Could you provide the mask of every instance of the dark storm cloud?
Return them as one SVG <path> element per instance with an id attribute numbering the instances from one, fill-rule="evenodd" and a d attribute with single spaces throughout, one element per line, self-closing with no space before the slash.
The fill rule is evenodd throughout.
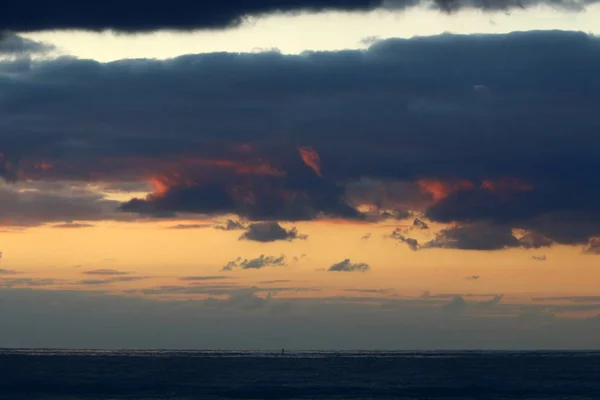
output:
<path id="1" fill-rule="evenodd" d="M 355 207 L 365 202 L 384 212 L 407 209 L 421 211 L 432 221 L 489 225 L 499 230 L 496 244 L 471 244 L 466 247 L 497 248 L 516 246 L 505 227 L 524 229 L 542 235 L 528 242 L 531 248 L 546 244 L 538 238 L 560 243 L 584 244 L 600 233 L 600 191 L 594 171 L 600 170 L 597 106 L 600 101 L 600 82 L 594 72 L 600 69 L 600 39 L 577 32 L 525 32 L 502 35 L 443 36 L 379 41 L 365 51 L 324 52 L 289 55 L 275 53 L 190 55 L 168 60 L 125 60 L 108 64 L 66 58 L 28 63 L 17 73 L 0 78 L 0 173 L 8 179 L 56 180 L 65 179 L 110 182 L 158 181 L 156 195 L 124 203 L 122 210 L 151 216 L 183 213 L 237 215 L 253 220 L 302 220 L 326 216 L 367 219 Z M 299 156 L 298 147 L 314 149 L 318 154 L 320 174 Z M 436 247 L 448 247 L 443 240 Z"/>
<path id="2" fill-rule="evenodd" d="M 85 271 L 82 273 L 89 275 L 126 275 L 129 273 L 127 272 L 121 271 L 114 269 L 94 269 L 96 270 L 91 270 Z"/>
<path id="3" fill-rule="evenodd" d="M 472 8 L 486 10 L 502 10 L 519 9 L 540 4 L 550 5 L 555 7 L 579 10 L 597 1 L 591 0 L 437 0 L 430 2 L 419 0 L 303 0 L 299 1 L 279 0 L 254 0 L 202 1 L 172 0 L 169 4 L 139 0 L 123 0 L 117 3 L 107 2 L 82 3 L 75 0 L 54 0 L 50 2 L 35 0 L 26 3 L 14 1 L 4 6 L 0 19 L 0 30 L 31 31 L 66 29 L 103 30 L 110 29 L 129 32 L 149 31 L 163 29 L 187 30 L 194 29 L 221 29 L 238 25 L 248 16 L 260 16 L 271 13 L 295 13 L 303 11 L 315 12 L 328 10 L 339 11 L 368 11 L 380 8 L 396 8 L 401 9 L 418 5 L 426 5 L 445 12 L 451 12 L 464 8 Z"/>
<path id="4" fill-rule="evenodd" d="M 0 56 L 5 55 L 19 55 L 35 53 L 42 53 L 53 49 L 53 46 L 28 39 L 22 37 L 14 34 L 6 33 L 2 33 L 0 28 Z"/>
<path id="5" fill-rule="evenodd" d="M 349 258 L 334 264 L 329 267 L 326 271 L 337 272 L 366 272 L 370 270 L 370 265 L 365 263 L 352 263 Z"/>
<path id="6" fill-rule="evenodd" d="M 300 234 L 295 227 L 288 229 L 283 228 L 278 222 L 265 222 L 263 223 L 255 223 L 251 224 L 247 227 L 247 231 L 240 236 L 239 240 L 245 240 L 261 242 L 287 241 L 300 240 L 305 240 L 308 236 L 304 234 Z"/>
<path id="7" fill-rule="evenodd" d="M 239 257 L 235 260 L 228 262 L 222 269 L 222 271 L 230 271 L 235 268 L 246 269 L 260 269 L 266 267 L 271 267 L 286 266 L 286 257 L 283 255 L 275 257 L 276 256 L 270 256 L 260 255 L 259 257 L 252 259 L 243 259 Z"/>

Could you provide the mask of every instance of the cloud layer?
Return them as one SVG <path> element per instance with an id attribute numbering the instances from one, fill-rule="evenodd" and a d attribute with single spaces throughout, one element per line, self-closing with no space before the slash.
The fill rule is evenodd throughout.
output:
<path id="1" fill-rule="evenodd" d="M 35 0 L 27 3 L 14 2 L 3 8 L 3 12 L 0 16 L 0 30 L 31 31 L 66 29 L 103 30 L 110 29 L 130 32 L 149 31 L 161 29 L 220 29 L 238 25 L 248 16 L 261 16 L 270 13 L 331 10 L 338 11 L 370 11 L 378 8 L 401 9 L 418 5 L 427 5 L 434 9 L 450 12 L 463 8 L 472 8 L 484 10 L 507 10 L 542 4 L 568 9 L 581 9 L 589 4 L 593 4 L 597 0 L 497 0 L 493 1 L 477 0 L 435 0 L 431 2 L 420 0 L 303 0 L 299 1 L 279 0 L 238 0 L 191 2 L 184 0 L 174 0 L 166 6 L 162 3 L 151 3 L 141 0 L 124 0 L 118 3 L 104 2 L 84 5 L 76 0 L 54 0 L 50 3 L 39 0 Z"/>
<path id="2" fill-rule="evenodd" d="M 308 220 L 325 216 L 356 219 L 372 219 L 357 206 L 377 207 L 377 217 L 405 214 L 406 209 L 422 211 L 431 222 L 489 225 L 494 233 L 519 227 L 553 243 L 584 244 L 600 233 L 600 188 L 595 182 L 600 163 L 595 150 L 600 144 L 596 106 L 600 101 L 600 82 L 594 73 L 600 68 L 600 40 L 582 33 L 550 31 L 498 35 L 443 36 L 378 41 L 365 51 L 344 51 L 283 55 L 278 53 L 189 55 L 169 60 L 125 60 L 106 64 L 68 58 L 47 61 L 1 62 L 0 67 L 14 71 L 0 80 L 0 172 L 7 180 L 49 182 L 65 179 L 113 184 L 146 181 L 155 188 L 151 197 L 134 199 L 121 205 L 122 215 L 168 216 L 184 213 L 207 215 L 235 214 L 251 220 Z M 36 207 L 36 220 L 61 221 L 44 207 Z M 511 247 L 515 241 L 505 234 L 499 245 Z"/>

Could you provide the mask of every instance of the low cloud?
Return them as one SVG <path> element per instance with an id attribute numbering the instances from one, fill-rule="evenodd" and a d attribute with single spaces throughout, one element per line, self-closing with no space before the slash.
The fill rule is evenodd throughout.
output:
<path id="1" fill-rule="evenodd" d="M 240 236 L 239 240 L 245 240 L 261 242 L 287 241 L 300 240 L 305 240 L 309 236 L 302 234 L 300 234 L 295 227 L 288 229 L 284 228 L 276 222 L 264 222 L 262 223 L 255 223 L 251 224 L 247 227 L 247 231 Z"/>
<path id="2" fill-rule="evenodd" d="M 547 259 L 546 255 L 537 256 L 533 255 L 535 256 L 532 256 L 532 259 L 536 261 L 546 261 Z"/>
<path id="3" fill-rule="evenodd" d="M 14 270 L 4 269 L 0 269 L 0 275 L 14 275 L 19 273 L 18 271 Z"/>
<path id="4" fill-rule="evenodd" d="M 252 259 L 243 259 L 239 257 L 236 260 L 228 262 L 222 269 L 222 271 L 230 271 L 235 268 L 246 269 L 260 269 L 266 267 L 273 267 L 286 266 L 286 257 L 283 255 L 277 257 L 271 256 L 260 255 L 259 257 Z"/>
<path id="5" fill-rule="evenodd" d="M 346 289 L 343 291 L 347 292 L 358 293 L 373 294 L 377 294 L 388 295 L 393 294 L 396 292 L 392 289 Z"/>
<path id="6" fill-rule="evenodd" d="M 65 223 L 61 224 L 58 224 L 52 225 L 52 228 L 67 229 L 74 229 L 85 228 L 94 227 L 94 225 L 85 223 Z"/>
<path id="7" fill-rule="evenodd" d="M 349 258 L 334 264 L 329 267 L 326 271 L 337 272 L 366 272 L 370 270 L 370 265 L 365 263 L 352 263 Z"/>
<path id="8" fill-rule="evenodd" d="M 475 281 L 480 279 L 480 276 L 478 275 L 472 275 L 474 276 L 469 276 L 464 279 L 467 280 Z"/>
<path id="9" fill-rule="evenodd" d="M 18 278 L 14 279 L 7 279 L 0 281 L 0 283 L 5 287 L 11 288 L 12 287 L 29 287 L 50 286 L 54 285 L 60 282 L 60 281 L 56 279 L 44 278 Z"/>
<path id="10" fill-rule="evenodd" d="M 218 275 L 220 276 L 191 276 L 181 277 L 178 279 L 185 281 L 205 281 L 220 280 L 231 279 L 234 277 Z"/>
<path id="11" fill-rule="evenodd" d="M 492 299 L 485 301 L 479 302 L 478 301 L 477 306 L 481 308 L 489 308 L 493 307 L 501 302 L 504 297 L 504 295 L 495 295 Z"/>
<path id="12" fill-rule="evenodd" d="M 96 270 L 91 270 L 85 271 L 82 273 L 89 275 L 127 275 L 128 273 L 129 272 L 125 272 L 114 269 L 94 269 Z"/>
<path id="13" fill-rule="evenodd" d="M 454 296 L 450 302 L 445 304 L 442 309 L 446 312 L 451 313 L 456 313 L 461 312 L 466 309 L 467 305 L 467 304 L 463 297 L 461 296 Z"/>
<path id="14" fill-rule="evenodd" d="M 77 284 L 88 285 L 104 285 L 113 283 L 138 281 L 139 280 L 148 279 L 148 277 L 123 276 L 122 277 L 118 277 L 103 279 L 90 279 L 78 281 Z"/>
<path id="15" fill-rule="evenodd" d="M 202 229 L 207 228 L 213 226 L 210 224 L 178 224 L 173 226 L 169 226 L 167 229 L 179 230 L 198 229 Z"/>
<path id="16" fill-rule="evenodd" d="M 543 302 L 552 301 L 566 301 L 578 303 L 595 302 L 600 303 L 600 296 L 558 296 L 554 297 L 538 297 L 532 298 L 532 301 L 539 301 Z"/>
<path id="17" fill-rule="evenodd" d="M 247 229 L 247 225 L 246 227 L 243 223 L 230 219 L 229 219 L 224 223 L 226 224 L 218 225 L 214 225 L 215 229 L 228 231 L 235 230 L 243 230 Z"/>

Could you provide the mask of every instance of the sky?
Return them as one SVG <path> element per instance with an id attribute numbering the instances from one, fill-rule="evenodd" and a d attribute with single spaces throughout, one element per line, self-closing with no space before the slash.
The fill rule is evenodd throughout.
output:
<path id="1" fill-rule="evenodd" d="M 215 349 L 424 349 L 600 349 L 600 163 L 599 150 L 600 58 L 600 3 L 590 0 L 463 1 L 345 0 L 189 2 L 174 0 L 167 7 L 141 6 L 141 0 L 124 1 L 117 10 L 105 2 L 90 10 L 74 0 L 12 3 L 0 18 L 0 347 Z"/>

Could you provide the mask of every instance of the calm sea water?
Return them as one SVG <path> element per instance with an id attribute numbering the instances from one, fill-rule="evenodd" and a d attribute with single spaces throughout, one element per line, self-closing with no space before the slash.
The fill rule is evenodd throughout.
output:
<path id="1" fill-rule="evenodd" d="M 0 350 L 0 399 L 390 399 L 571 399 L 600 399 L 600 352 L 299 352 L 289 352 L 284 355 L 272 352 L 108 351 Z"/>

